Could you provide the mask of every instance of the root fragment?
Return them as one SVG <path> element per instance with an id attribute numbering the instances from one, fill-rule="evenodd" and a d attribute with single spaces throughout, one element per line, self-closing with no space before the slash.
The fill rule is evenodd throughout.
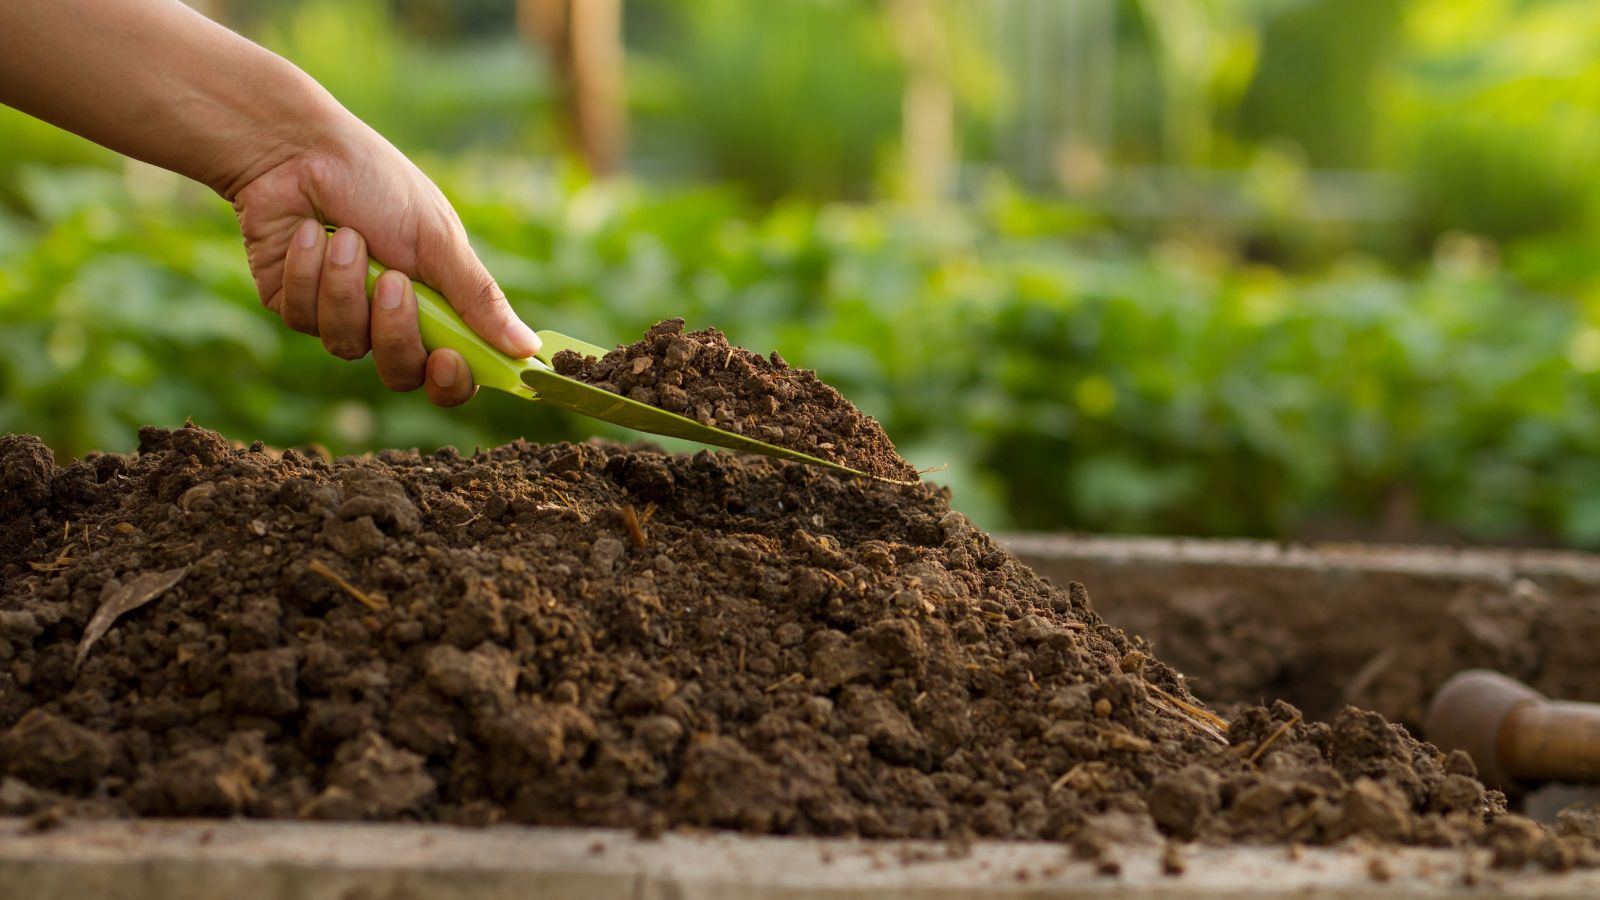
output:
<path id="1" fill-rule="evenodd" d="M 30 561 L 29 565 L 32 570 L 39 572 L 51 572 L 63 570 L 72 564 L 75 560 L 65 548 L 57 558 L 44 562 Z"/>
<path id="2" fill-rule="evenodd" d="M 381 598 L 367 593 L 356 587 L 320 560 L 313 560 L 306 565 L 308 570 L 324 578 L 339 587 L 365 606 L 374 611 L 380 611 L 387 608 L 387 602 Z"/>
<path id="3" fill-rule="evenodd" d="M 646 546 L 648 536 L 643 528 L 655 511 L 655 504 L 652 502 L 647 505 L 642 513 L 638 512 L 632 504 L 622 507 L 621 512 L 622 519 L 631 541 L 636 548 L 642 548 Z"/>
<path id="4" fill-rule="evenodd" d="M 1172 695 L 1147 681 L 1145 686 L 1149 692 L 1147 696 L 1158 709 L 1165 709 L 1192 723 L 1204 733 L 1222 743 L 1227 744 L 1226 733 L 1230 725 L 1225 720 L 1210 711 L 1184 701 Z"/>
<path id="5" fill-rule="evenodd" d="M 1296 724 L 1301 721 L 1301 715 L 1297 712 L 1292 718 L 1284 722 L 1257 746 L 1247 758 L 1251 763 L 1255 763 L 1268 747 L 1285 734 Z"/>
<path id="6" fill-rule="evenodd" d="M 569 495 L 557 488 L 546 485 L 547 488 L 560 502 L 561 507 L 570 510 L 578 519 L 580 523 L 588 523 L 588 517 L 572 499 Z"/>
<path id="7" fill-rule="evenodd" d="M 38 572 L 53 572 L 62 570 L 70 566 L 77 559 L 72 554 L 73 548 L 70 541 L 71 529 L 71 522 L 64 524 L 62 539 L 62 548 L 57 557 L 45 562 L 29 561 L 29 567 Z M 87 537 L 87 528 L 85 528 L 83 536 Z"/>
<path id="8" fill-rule="evenodd" d="M 1071 767 L 1054 781 L 1051 785 L 1049 790 L 1053 793 L 1065 787 L 1082 768 L 1084 764 L 1080 762 Z"/>
<path id="9" fill-rule="evenodd" d="M 801 672 L 794 672 L 784 678 L 772 683 L 762 690 L 766 693 L 770 693 L 789 685 L 804 683 L 805 677 Z"/>

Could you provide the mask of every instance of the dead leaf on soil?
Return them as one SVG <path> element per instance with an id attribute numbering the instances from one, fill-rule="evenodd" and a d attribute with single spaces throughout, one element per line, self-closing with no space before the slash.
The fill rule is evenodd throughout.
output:
<path id="1" fill-rule="evenodd" d="M 151 602 L 173 586 L 187 574 L 189 566 L 162 572 L 146 572 L 108 592 L 86 628 L 77 650 L 74 667 L 80 666 L 91 648 L 109 629 L 119 617 Z"/>

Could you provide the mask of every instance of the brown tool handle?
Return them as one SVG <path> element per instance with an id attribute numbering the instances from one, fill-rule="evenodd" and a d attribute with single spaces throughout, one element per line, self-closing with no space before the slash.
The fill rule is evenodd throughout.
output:
<path id="1" fill-rule="evenodd" d="M 1498 755 L 1501 769 L 1513 779 L 1530 782 L 1554 781 L 1571 782 L 1600 782 L 1600 704 L 1571 702 L 1539 701 L 1518 706 L 1507 715 L 1498 735 Z"/>
<path id="2" fill-rule="evenodd" d="M 1446 681 L 1437 691 L 1427 713 L 1424 730 L 1428 739 L 1444 750 L 1461 750 L 1467 752 L 1476 764 L 1479 776 L 1486 785 L 1515 793 L 1520 787 L 1516 780 L 1499 765 L 1501 739 L 1511 712 L 1522 707 L 1547 702 L 1547 698 L 1523 684 L 1497 672 L 1480 669 L 1462 671 Z"/>

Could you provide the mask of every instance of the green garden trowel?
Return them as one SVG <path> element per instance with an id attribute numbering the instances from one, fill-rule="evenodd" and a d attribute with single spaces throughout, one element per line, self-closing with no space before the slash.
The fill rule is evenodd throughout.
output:
<path id="1" fill-rule="evenodd" d="M 475 381 L 482 386 L 497 389 L 528 400 L 542 402 L 634 430 L 806 463 L 892 483 L 900 482 L 856 470 L 825 459 L 791 450 L 698 422 L 556 373 L 551 365 L 552 356 L 565 349 L 587 356 L 603 357 L 609 350 L 553 331 L 538 331 L 543 346 L 537 356 L 519 359 L 505 355 L 476 334 L 441 295 L 427 286 L 413 281 L 422 343 L 430 352 L 444 347 L 461 353 Z M 367 283 L 368 293 L 385 268 L 375 262 L 369 264 Z"/>

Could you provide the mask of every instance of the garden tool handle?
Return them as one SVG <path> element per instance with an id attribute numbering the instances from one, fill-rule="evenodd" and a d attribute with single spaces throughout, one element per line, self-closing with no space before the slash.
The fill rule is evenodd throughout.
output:
<path id="1" fill-rule="evenodd" d="M 1443 749 L 1465 749 L 1473 758 L 1486 785 L 1515 790 L 1520 786 L 1552 781 L 1575 783 L 1600 782 L 1600 704 L 1553 701 L 1516 680 L 1490 670 L 1469 670 L 1453 676 L 1437 692 L 1427 714 L 1424 736 Z"/>
<path id="2" fill-rule="evenodd" d="M 1573 702 L 1544 701 L 1525 704 L 1511 710 L 1499 736 L 1500 765 L 1511 777 L 1528 782 L 1559 781 L 1569 783 L 1588 783 L 1600 781 L 1600 704 Z"/>
<path id="3" fill-rule="evenodd" d="M 530 392 L 520 375 L 524 370 L 544 365 L 535 358 L 517 359 L 504 354 L 476 333 L 438 292 L 414 279 L 411 283 L 416 299 L 419 330 L 424 348 L 430 352 L 440 349 L 450 349 L 459 353 L 467 363 L 474 381 L 481 385 L 523 395 Z M 369 298 L 379 275 L 387 269 L 369 256 L 366 286 Z M 329 224 L 325 229 L 331 235 L 337 229 Z"/>

